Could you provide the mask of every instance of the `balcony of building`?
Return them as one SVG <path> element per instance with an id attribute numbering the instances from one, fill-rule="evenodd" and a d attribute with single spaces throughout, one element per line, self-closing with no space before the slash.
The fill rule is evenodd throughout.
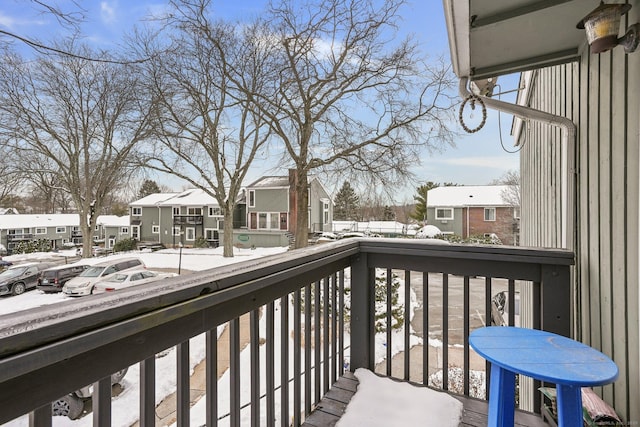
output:
<path id="1" fill-rule="evenodd" d="M 567 251 L 494 246 L 439 245 L 418 240 L 352 238 L 171 279 L 111 294 L 97 295 L 68 302 L 62 306 L 41 307 L 0 317 L 0 424 L 29 413 L 34 426 L 52 425 L 51 402 L 86 385 L 94 384 L 90 410 L 94 425 L 115 426 L 110 374 L 126 367 L 139 372 L 138 424 L 155 425 L 157 412 L 156 367 L 160 356 L 173 349 L 176 356 L 175 419 L 179 427 L 191 425 L 194 388 L 200 388 L 198 404 L 207 425 L 256 425 L 306 426 L 333 425 L 357 387 L 350 373 L 361 367 L 421 387 L 428 386 L 445 392 L 464 402 L 463 425 L 486 425 L 488 381 L 474 381 L 483 377 L 489 366 L 468 347 L 469 332 L 491 322 L 493 296 L 502 292 L 512 307 L 520 300 L 522 314 L 511 310 L 499 311 L 508 324 L 531 322 L 529 326 L 569 336 L 572 300 L 569 272 L 574 255 Z M 535 381 L 520 381 L 517 426 L 545 425 L 540 413 L 545 409 Z M 190 339 L 203 336 L 205 351 L 200 355 L 190 352 Z M 196 387 L 189 358 L 199 359 L 201 386 Z M 218 382 L 220 361 L 228 360 L 227 383 Z M 223 325 L 229 337 L 227 345 L 220 347 L 217 330 Z M 247 333 L 246 349 L 240 334 Z"/>

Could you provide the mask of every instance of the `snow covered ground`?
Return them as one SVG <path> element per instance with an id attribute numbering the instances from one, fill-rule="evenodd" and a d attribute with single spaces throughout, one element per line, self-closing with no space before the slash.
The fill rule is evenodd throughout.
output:
<path id="1" fill-rule="evenodd" d="M 112 257 L 139 256 L 149 268 L 178 268 L 178 262 L 182 270 L 199 271 L 286 251 L 287 248 L 236 249 L 234 258 L 223 258 L 221 248 L 211 249 L 183 249 L 181 261 L 179 251 L 170 249 L 154 252 L 129 253 Z M 443 399 L 454 398 L 429 390 L 425 393 L 411 386 L 394 389 L 394 395 L 409 406 L 419 405 L 427 410 L 431 417 L 439 417 L 441 426 L 457 426 L 462 410 L 454 404 L 443 404 Z M 124 391 L 112 400 L 112 426 L 131 426 L 138 418 L 139 392 L 139 368 L 137 364 L 130 367 L 122 383 Z M 377 413 L 372 408 L 389 409 L 388 393 L 382 392 L 392 385 L 392 380 L 374 380 L 361 370 L 358 376 L 363 378 L 357 394 L 366 394 L 368 404 L 363 407 L 356 405 L 349 408 L 350 419 L 356 420 L 355 424 L 346 420 L 339 425 L 345 427 L 363 424 L 356 422 Z M 63 304 L 71 299 L 61 294 L 44 294 L 39 291 L 30 291 L 22 295 L 0 298 L 0 316 L 29 308 L 51 304 Z M 175 349 L 170 349 L 156 360 L 156 404 L 176 390 L 176 368 Z M 376 421 L 366 425 L 371 427 L 395 425 L 411 426 L 423 425 L 425 419 L 420 412 L 413 415 L 406 413 L 395 421 L 402 420 L 400 425 L 394 422 L 392 412 L 373 417 Z M 250 375 L 250 346 L 241 352 L 242 404 L 249 401 L 248 395 Z M 190 340 L 190 364 L 192 369 L 205 358 L 205 340 L 203 335 Z M 228 405 L 228 395 L 223 394 L 229 389 L 229 376 L 227 371 L 219 380 L 219 401 L 221 416 Z M 86 416 L 74 421 L 64 417 L 54 417 L 53 426 L 92 426 L 92 417 Z M 204 403 L 202 399 L 191 409 L 191 425 L 204 425 Z M 32 254 L 4 257 L 15 263 L 50 258 L 53 254 Z M 403 331 L 394 332 L 393 354 L 403 350 Z M 376 355 L 385 355 L 385 339 L 382 333 L 376 340 Z M 28 417 L 24 416 L 4 425 L 14 427 L 28 426 Z M 249 408 L 245 408 L 242 415 L 242 425 L 248 425 Z M 219 425 L 224 426 L 230 420 L 226 417 L 221 419 Z M 421 342 L 418 338 L 412 336 L 411 346 Z M 72 256 L 71 252 L 60 252 L 55 256 Z M 261 317 L 261 331 L 265 331 L 264 316 Z M 101 262 L 105 257 L 88 260 L 92 262 Z M 279 350 L 280 346 L 276 341 L 275 348 Z M 261 379 L 262 387 L 267 382 Z M 222 331 L 222 325 L 218 331 L 218 336 Z M 292 341 L 288 347 L 294 349 Z M 281 316 L 275 316 L 277 323 Z M 400 289 L 399 296 L 404 294 Z M 429 392 L 435 393 L 429 397 Z"/>

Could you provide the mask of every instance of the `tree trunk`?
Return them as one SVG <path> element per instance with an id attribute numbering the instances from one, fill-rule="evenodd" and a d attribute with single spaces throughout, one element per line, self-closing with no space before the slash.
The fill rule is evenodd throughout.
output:
<path id="1" fill-rule="evenodd" d="M 224 211 L 224 216 L 223 239 L 223 257 L 234 257 L 233 250 L 233 211 L 227 206 Z"/>
<path id="2" fill-rule="evenodd" d="M 295 175 L 296 209 L 295 245 L 295 248 L 303 248 L 308 246 L 308 231 L 309 227 L 308 222 L 308 192 L 307 171 L 296 169 Z"/>
<path id="3" fill-rule="evenodd" d="M 80 213 L 80 227 L 82 234 L 82 258 L 91 258 L 93 255 L 92 251 L 93 241 L 93 233 L 95 222 L 94 218 L 89 222 L 85 219 L 83 219 L 83 215 L 84 214 Z"/>

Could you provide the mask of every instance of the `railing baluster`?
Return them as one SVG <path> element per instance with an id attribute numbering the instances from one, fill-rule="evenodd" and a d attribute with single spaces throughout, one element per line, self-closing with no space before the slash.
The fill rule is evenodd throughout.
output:
<path id="1" fill-rule="evenodd" d="M 485 281 L 485 312 L 486 322 L 487 326 L 491 326 L 492 322 L 492 278 L 486 276 Z M 485 359 L 485 395 L 487 400 L 489 395 L 490 377 L 490 373 L 491 363 Z"/>
<path id="2" fill-rule="evenodd" d="M 344 316 L 345 308 L 344 295 L 345 291 L 344 284 L 344 270 L 339 271 L 339 284 L 338 293 L 339 291 L 338 300 L 339 298 L 337 315 L 339 316 L 338 321 L 339 333 L 338 354 L 339 372 L 341 376 L 344 374 L 345 368 L 344 347 L 345 349 L 344 335 L 345 325 Z"/>
<path id="3" fill-rule="evenodd" d="M 293 425 L 297 426 L 301 425 L 301 415 L 302 411 L 301 396 L 301 379 L 302 375 L 301 368 L 301 314 L 301 290 L 296 290 L 294 294 L 293 320 L 294 338 L 294 361 L 294 373 L 293 392 L 294 396 L 293 409 Z"/>
<path id="4" fill-rule="evenodd" d="M 314 329 L 314 358 L 313 362 L 314 378 L 314 404 L 319 403 L 321 395 L 321 319 L 320 315 L 321 305 L 321 281 L 317 281 L 314 286 L 314 313 L 313 317 Z"/>
<path id="5" fill-rule="evenodd" d="M 312 353 L 311 332 L 312 297 L 311 296 L 311 285 L 307 285 L 305 288 L 304 311 L 305 315 L 304 340 L 305 364 L 305 418 L 310 414 L 311 410 L 311 357 Z"/>
<path id="6" fill-rule="evenodd" d="M 404 300 L 404 375 L 404 380 L 408 382 L 410 374 L 410 332 L 411 328 L 410 321 L 411 291 L 411 278 L 410 271 L 405 270 Z"/>
<path id="7" fill-rule="evenodd" d="M 52 427 L 52 404 L 47 404 L 36 409 L 29 414 L 29 427 Z"/>
<path id="8" fill-rule="evenodd" d="M 335 383 L 337 379 L 338 361 L 338 349 L 337 332 L 339 312 L 337 304 L 337 294 L 338 290 L 337 279 L 337 273 L 333 273 L 331 280 L 331 330 L 332 331 L 331 338 L 331 346 L 332 350 L 331 355 L 331 359 L 332 363 L 331 368 L 331 384 Z"/>
<path id="9" fill-rule="evenodd" d="M 323 311 L 323 320 L 322 324 L 323 332 L 323 340 L 322 344 L 323 354 L 323 361 L 322 365 L 323 377 L 323 394 L 327 393 L 330 385 L 329 381 L 330 377 L 330 356 L 329 358 L 330 350 L 330 344 L 329 340 L 330 332 L 329 313 L 331 309 L 329 301 L 329 284 L 330 278 L 326 276 L 323 280 L 323 303 L 322 307 Z"/>
<path id="10" fill-rule="evenodd" d="M 189 342 L 188 340 L 181 343 L 176 346 L 177 367 L 177 393 L 176 391 L 177 400 L 176 404 L 177 408 L 177 427 L 188 427 L 190 423 L 190 381 L 189 352 Z"/>
<path id="11" fill-rule="evenodd" d="M 515 326 L 515 282 L 513 279 L 509 279 L 508 284 L 508 305 L 509 309 L 508 322 L 509 326 Z"/>
<path id="12" fill-rule="evenodd" d="M 289 427 L 289 342 L 289 295 L 285 295 L 280 299 L 281 321 L 280 333 L 281 349 L 281 355 L 280 353 L 281 363 L 280 367 L 281 371 L 281 376 L 280 380 L 281 388 L 280 406 L 281 412 L 281 427 Z"/>
<path id="13" fill-rule="evenodd" d="M 230 427 L 240 427 L 241 420 L 240 417 L 240 336 L 240 325 L 239 318 L 234 318 L 228 323 L 229 331 L 230 363 L 229 367 L 230 373 Z"/>
<path id="14" fill-rule="evenodd" d="M 260 348 L 259 310 L 252 310 L 250 313 L 250 351 L 251 393 L 251 426 L 256 427 L 260 425 Z"/>
<path id="15" fill-rule="evenodd" d="M 140 362 L 140 426 L 146 426 L 155 425 L 155 371 L 156 361 L 155 355 Z"/>
<path id="16" fill-rule="evenodd" d="M 423 376 L 422 380 L 424 385 L 428 385 L 429 369 L 429 272 L 423 272 L 422 280 L 423 279 L 422 289 L 423 299 L 422 306 L 423 320 L 422 324 L 423 332 L 423 352 L 422 356 Z"/>
<path id="17" fill-rule="evenodd" d="M 469 380 L 470 362 L 469 345 L 470 323 L 470 277 L 465 275 L 464 277 L 463 290 L 463 364 L 463 394 L 467 397 L 469 394 Z"/>
<path id="18" fill-rule="evenodd" d="M 103 378 L 93 384 L 92 402 L 93 426 L 100 427 L 111 427 L 111 376 L 107 377 Z"/>
<path id="19" fill-rule="evenodd" d="M 449 341 L 448 337 L 449 323 L 449 312 L 448 283 L 449 275 L 445 273 L 442 276 L 443 289 L 442 296 L 442 307 L 443 311 L 442 326 L 442 371 L 443 369 L 442 386 L 443 390 L 448 390 L 448 351 Z"/>
<path id="20" fill-rule="evenodd" d="M 392 302 L 392 270 L 387 268 L 386 273 L 386 375 L 391 377 L 392 373 L 392 309 L 393 311 Z M 374 299 L 375 297 L 375 288 L 374 290 Z M 374 321 L 374 329 L 375 327 L 375 319 Z"/>
<path id="21" fill-rule="evenodd" d="M 266 315 L 266 399 L 266 407 L 267 411 L 266 416 L 266 425 L 271 427 L 275 425 L 275 349 L 275 334 L 274 330 L 275 310 L 275 305 L 274 301 L 267 304 Z"/>
<path id="22" fill-rule="evenodd" d="M 216 427 L 218 424 L 218 365 L 218 359 L 217 355 L 218 351 L 217 327 L 206 332 L 206 397 L 206 425 L 209 427 Z M 155 424 L 146 424 L 150 426 Z"/>

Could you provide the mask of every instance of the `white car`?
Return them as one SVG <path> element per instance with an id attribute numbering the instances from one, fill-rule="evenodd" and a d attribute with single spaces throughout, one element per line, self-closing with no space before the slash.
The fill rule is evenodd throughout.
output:
<path id="1" fill-rule="evenodd" d="M 72 296 L 84 296 L 92 294 L 95 283 L 102 281 L 109 277 L 115 273 L 140 269 L 145 267 L 144 263 L 138 258 L 120 258 L 112 260 L 101 262 L 90 267 L 76 277 L 71 279 L 64 285 L 62 290 L 65 295 Z"/>
<path id="2" fill-rule="evenodd" d="M 144 270 L 134 270 L 113 274 L 108 279 L 99 282 L 95 284 L 93 292 L 95 294 L 118 291 L 118 290 L 151 282 L 167 277 L 175 276 L 177 274 L 171 273 L 159 273 L 148 270 Z"/>

